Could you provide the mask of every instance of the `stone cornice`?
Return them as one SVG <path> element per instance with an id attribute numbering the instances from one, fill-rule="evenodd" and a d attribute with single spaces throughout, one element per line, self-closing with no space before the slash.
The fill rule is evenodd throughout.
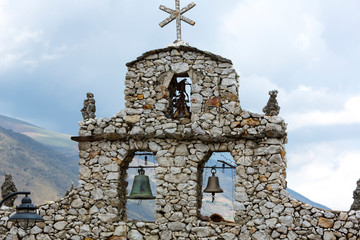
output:
<path id="1" fill-rule="evenodd" d="M 130 134 L 108 133 L 86 136 L 72 136 L 71 140 L 78 142 L 93 142 L 105 140 L 106 141 L 113 141 L 131 139 L 148 139 L 152 138 L 167 139 L 179 139 L 187 141 L 196 140 L 200 140 L 206 142 L 230 142 L 235 140 L 244 139 L 250 139 L 254 140 L 259 139 L 263 139 L 264 137 L 275 138 L 282 138 L 287 135 L 285 131 L 279 131 L 273 129 L 269 130 L 264 130 L 263 132 L 255 134 L 251 134 L 244 130 L 236 134 L 229 134 L 216 137 L 209 134 L 197 135 L 193 132 L 186 135 L 179 133 L 170 134 L 166 134 L 161 136 L 157 136 L 153 134 L 145 134 L 147 133 L 139 134 Z"/>

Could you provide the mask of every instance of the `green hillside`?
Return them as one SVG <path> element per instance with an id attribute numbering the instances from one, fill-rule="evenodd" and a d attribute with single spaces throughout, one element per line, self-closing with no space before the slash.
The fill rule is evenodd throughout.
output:
<path id="1" fill-rule="evenodd" d="M 68 156 L 74 157 L 75 155 L 77 159 L 78 152 L 77 143 L 70 140 L 70 135 L 55 132 L 42 128 L 38 127 L 34 125 L 21 120 L 16 119 L 0 115 L 0 127 L 11 130 L 15 132 L 23 134 L 42 144 L 51 148 Z"/>
<path id="2" fill-rule="evenodd" d="M 14 180 L 18 190 L 27 190 L 32 192 L 31 197 L 36 204 L 39 204 L 51 200 L 55 200 L 64 194 L 67 189 L 71 186 L 72 182 L 77 183 L 78 173 L 78 167 L 74 163 L 73 159 L 66 156 L 22 134 L 0 127 L 0 177 L 0 185 L 4 180 L 4 175 L 8 173 L 12 174 Z"/>

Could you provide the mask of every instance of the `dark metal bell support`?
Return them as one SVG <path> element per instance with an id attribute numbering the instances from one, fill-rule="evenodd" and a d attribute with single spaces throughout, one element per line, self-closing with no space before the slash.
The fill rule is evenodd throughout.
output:
<path id="1" fill-rule="evenodd" d="M 221 193 L 224 191 L 220 188 L 219 179 L 219 178 L 215 176 L 216 170 L 214 166 L 211 170 L 212 176 L 208 178 L 208 182 L 207 186 L 204 190 L 205 193 L 212 193 L 212 202 L 214 202 L 215 198 L 215 193 Z"/>
<path id="2" fill-rule="evenodd" d="M 134 179 L 132 189 L 130 194 L 128 197 L 128 199 L 132 199 L 145 200 L 155 199 L 155 196 L 152 195 L 151 187 L 150 186 L 149 178 L 146 174 L 145 176 L 145 171 L 143 167 L 139 167 L 141 168 L 138 171 L 139 175 L 136 175 Z"/>

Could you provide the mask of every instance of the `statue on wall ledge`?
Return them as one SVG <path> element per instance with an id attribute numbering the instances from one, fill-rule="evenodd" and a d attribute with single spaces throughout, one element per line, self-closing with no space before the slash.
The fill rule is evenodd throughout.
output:
<path id="1" fill-rule="evenodd" d="M 12 193 L 17 192 L 17 189 L 13 180 L 11 174 L 6 174 L 5 176 L 5 180 L 1 187 L 1 197 L 3 198 L 8 195 Z M 16 196 L 10 198 L 4 202 L 4 205 L 8 207 L 12 207 L 14 206 L 14 202 L 16 198 Z"/>
<path id="2" fill-rule="evenodd" d="M 276 90 L 269 91 L 269 93 L 270 97 L 266 105 L 263 109 L 262 111 L 268 116 L 276 116 L 278 115 L 280 111 L 280 107 L 279 106 L 276 98 L 278 93 L 278 91 L 277 90 Z"/>
<path id="3" fill-rule="evenodd" d="M 350 210 L 354 210 L 356 211 L 360 210 L 360 178 L 357 182 L 357 186 L 353 193 L 353 197 L 354 201 L 352 205 L 351 206 Z"/>
<path id="4" fill-rule="evenodd" d="M 96 117 L 95 113 L 96 109 L 94 95 L 93 93 L 88 92 L 87 95 L 87 99 L 84 100 L 84 105 L 82 109 L 81 110 L 82 115 L 84 120 L 89 120 L 87 119 L 95 118 Z"/>

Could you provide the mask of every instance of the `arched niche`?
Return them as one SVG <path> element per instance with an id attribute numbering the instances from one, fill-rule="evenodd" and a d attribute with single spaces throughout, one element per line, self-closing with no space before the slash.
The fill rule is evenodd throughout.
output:
<path id="1" fill-rule="evenodd" d="M 149 179 L 152 195 L 156 197 L 156 187 L 155 183 L 156 177 L 155 172 L 155 168 L 157 165 L 156 157 L 151 151 L 143 150 L 139 150 L 137 151 L 131 151 L 126 157 L 121 167 L 120 180 L 120 187 L 119 191 L 120 199 L 120 216 L 122 220 L 154 221 L 155 219 L 154 215 L 155 211 L 155 198 L 150 200 L 143 200 L 129 199 L 135 176 L 139 174 L 138 170 L 141 165 L 145 171 L 145 175 L 149 176 Z"/>
<path id="2" fill-rule="evenodd" d="M 198 217 L 203 220 L 213 220 L 219 220 L 220 215 L 225 221 L 234 222 L 235 216 L 235 211 L 234 207 L 235 201 L 235 173 L 236 163 L 230 152 L 226 151 L 212 152 L 207 154 L 202 162 L 198 166 Z M 210 176 L 211 178 L 214 165 L 216 171 L 215 176 L 218 177 L 220 188 L 224 191 L 221 193 L 215 193 L 215 199 L 212 203 L 212 193 L 205 193 L 204 190 L 207 186 L 209 178 Z"/>
<path id="3" fill-rule="evenodd" d="M 201 111 L 202 99 L 201 95 L 197 94 L 193 95 L 193 92 L 197 92 L 200 88 L 197 84 L 205 77 L 199 72 L 194 71 L 185 67 L 186 71 L 177 70 L 173 71 L 169 71 L 160 75 L 158 79 L 160 86 L 161 93 L 159 93 L 159 98 L 166 98 L 169 102 L 167 111 L 166 113 L 167 117 L 177 119 L 183 118 L 190 119 L 192 112 L 197 113 Z"/>

